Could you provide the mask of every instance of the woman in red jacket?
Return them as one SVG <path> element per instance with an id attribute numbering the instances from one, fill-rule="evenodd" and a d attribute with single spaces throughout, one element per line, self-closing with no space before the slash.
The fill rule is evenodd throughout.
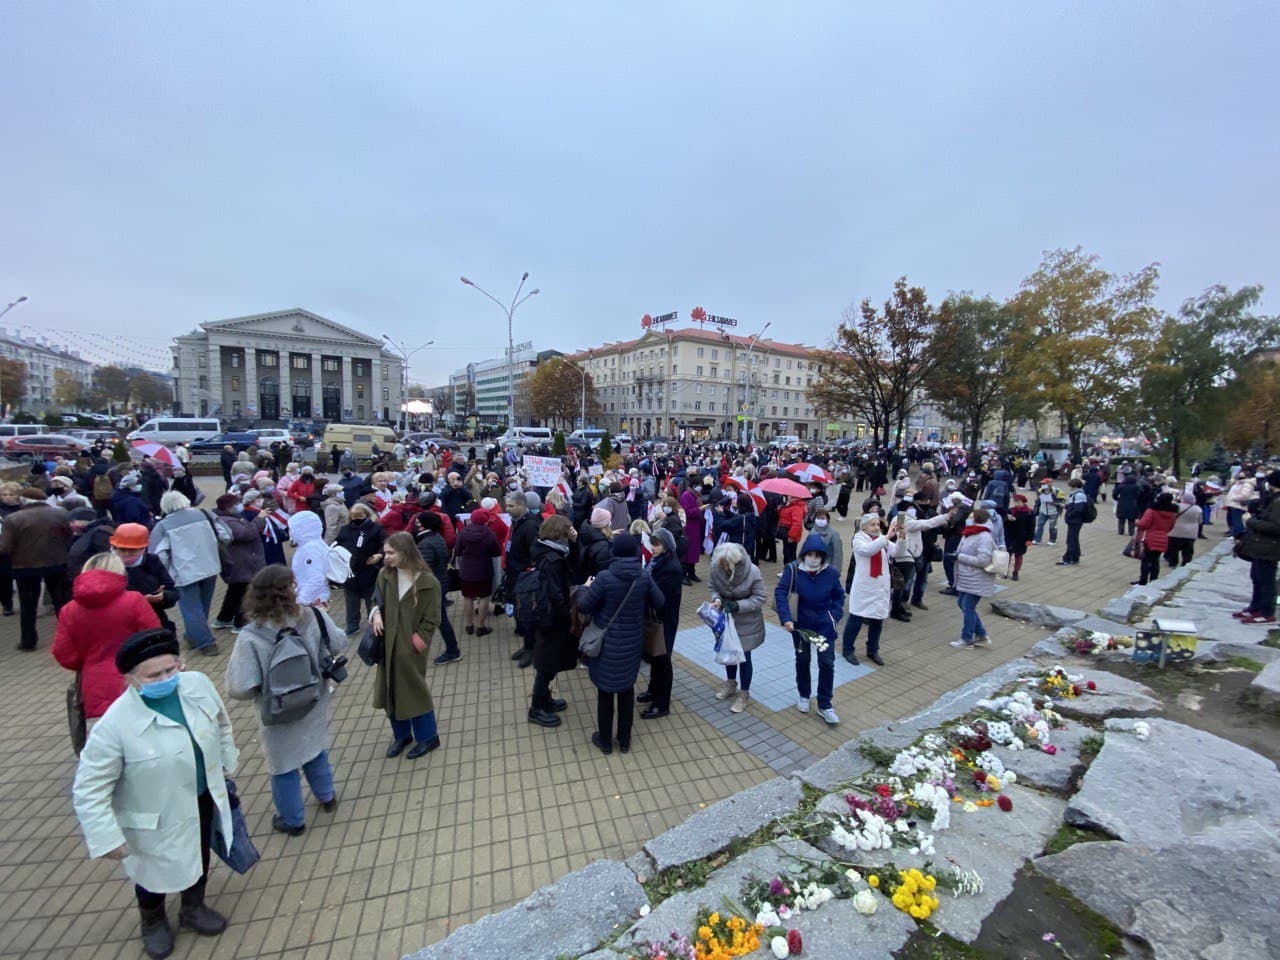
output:
<path id="1" fill-rule="evenodd" d="M 1140 577 L 1132 585 L 1143 585 L 1159 577 L 1159 557 L 1168 547 L 1169 535 L 1177 518 L 1177 510 L 1172 493 L 1162 492 L 1157 496 L 1153 505 L 1146 510 L 1137 522 L 1136 542 L 1143 546 L 1140 562 Z"/>
<path id="2" fill-rule="evenodd" d="M 72 600 L 60 610 L 52 649 L 55 659 L 64 667 L 80 674 L 86 719 L 98 719 L 125 690 L 125 680 L 115 667 L 115 656 L 124 641 L 134 633 L 161 626 L 152 606 L 142 594 L 127 589 L 127 575 L 122 561 L 112 553 L 102 553 L 90 558 L 73 584 Z"/>
<path id="3" fill-rule="evenodd" d="M 803 500 L 787 497 L 778 512 L 778 521 L 779 535 L 782 536 L 782 529 L 786 527 L 786 535 L 783 539 L 784 552 L 783 561 L 784 565 L 794 562 L 797 557 L 797 549 L 802 537 L 806 532 L 803 525 L 807 506 Z"/>

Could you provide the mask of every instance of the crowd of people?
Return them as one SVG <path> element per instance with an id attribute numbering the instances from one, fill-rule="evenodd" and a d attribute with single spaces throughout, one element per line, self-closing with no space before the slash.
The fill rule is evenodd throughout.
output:
<path id="1" fill-rule="evenodd" d="M 556 482 L 534 484 L 519 451 L 397 448 L 362 473 L 344 451 L 333 458 L 336 475 L 277 452 L 223 455 L 223 491 L 208 504 L 182 463 L 112 463 L 97 450 L 75 462 L 36 464 L 28 482 L 0 484 L 0 605 L 11 615 L 15 583 L 23 650 L 35 650 L 42 589 L 58 614 L 52 653 L 77 679 L 88 732 L 76 777 L 75 803 L 92 855 L 122 859 L 135 883 L 145 949 L 153 957 L 173 949 L 164 895 L 181 894 L 180 926 L 217 934 L 227 921 L 203 901 L 211 844 L 230 829 L 227 779 L 238 754 L 216 685 L 182 665 L 174 608 L 187 649 L 210 658 L 232 637 L 223 686 L 228 697 L 254 701 L 276 811 L 272 827 L 290 836 L 306 830 L 303 777 L 323 811 L 336 809 L 339 782 L 329 761 L 329 706 L 352 638 L 377 651 L 369 704 L 389 718 L 388 758 L 418 759 L 442 744 L 428 673 L 464 657 L 457 630 L 478 641 L 503 617 L 512 622 L 515 667 L 531 670 L 527 720 L 554 729 L 569 705 L 556 687 L 562 674 L 585 666 L 597 697 L 592 744 L 604 754 L 631 750 L 637 702 L 646 721 L 671 713 L 674 651 L 685 591 L 693 590 L 732 621 L 743 652 L 715 693 L 736 714 L 750 705 L 753 654 L 766 640 L 766 612 L 772 611 L 794 645 L 796 709 L 838 725 L 833 695 L 836 655 L 858 665 L 858 639 L 867 660 L 884 667 L 887 620 L 909 621 L 931 595 L 954 597 L 959 611 L 951 647 L 970 648 L 992 642 L 977 608 L 1003 575 L 1019 580 L 1028 548 L 1066 538 L 1062 566 L 1081 564 L 1080 532 L 1110 495 L 1117 527 L 1144 583 L 1191 559 L 1218 500 L 1240 555 L 1250 561 L 1255 595 L 1239 617 L 1247 623 L 1275 623 L 1275 567 L 1280 556 L 1280 473 L 1241 463 L 1229 476 L 1179 480 L 1149 467 L 1094 456 L 1077 465 L 1046 465 L 1020 450 L 966 461 L 947 448 L 750 449 L 706 443 L 677 445 L 658 456 L 633 447 L 606 459 L 569 452 Z M 782 561 L 771 592 L 760 565 L 778 563 Z M 645 661 L 650 664 L 648 688 L 635 689 Z M 832 526 L 853 516 L 852 536 Z M 443 649 L 428 658 L 437 633 Z"/>

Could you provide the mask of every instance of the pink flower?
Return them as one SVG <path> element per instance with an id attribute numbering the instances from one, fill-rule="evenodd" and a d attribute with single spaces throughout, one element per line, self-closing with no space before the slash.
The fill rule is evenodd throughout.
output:
<path id="1" fill-rule="evenodd" d="M 1052 744 L 1044 744 L 1042 747 L 1043 752 L 1052 755 L 1056 754 L 1057 750 L 1056 746 Z"/>
<path id="2" fill-rule="evenodd" d="M 1057 939 L 1055 934 L 1051 932 L 1046 932 L 1042 937 L 1042 941 L 1050 943 L 1056 942 Z"/>

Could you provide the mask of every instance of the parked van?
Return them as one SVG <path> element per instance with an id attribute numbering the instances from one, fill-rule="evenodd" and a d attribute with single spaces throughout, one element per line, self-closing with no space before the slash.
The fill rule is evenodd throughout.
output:
<path id="1" fill-rule="evenodd" d="M 374 425 L 343 423 L 330 423 L 325 428 L 323 441 L 331 451 L 335 446 L 344 451 L 350 450 L 357 460 L 371 460 L 373 455 L 373 446 L 376 442 L 380 452 L 390 455 L 397 441 L 397 435 L 390 428 Z"/>
<path id="2" fill-rule="evenodd" d="M 604 429 L 592 428 L 574 430 L 566 439 L 567 443 L 575 445 L 588 445 L 592 447 L 598 447 L 600 441 L 606 432 Z"/>
<path id="3" fill-rule="evenodd" d="M 220 421 L 213 418 L 165 418 L 151 418 L 126 436 L 129 441 L 142 440 L 170 445 L 200 441 L 222 432 Z"/>
<path id="4" fill-rule="evenodd" d="M 19 436 L 31 436 L 43 434 L 48 432 L 48 427 L 43 424 L 0 424 L 0 441 L 9 438 Z"/>
<path id="5" fill-rule="evenodd" d="M 498 441 L 499 447 L 503 449 L 518 446 L 524 446 L 551 445 L 554 438 L 552 431 L 546 427 L 514 427 L 502 435 Z"/>

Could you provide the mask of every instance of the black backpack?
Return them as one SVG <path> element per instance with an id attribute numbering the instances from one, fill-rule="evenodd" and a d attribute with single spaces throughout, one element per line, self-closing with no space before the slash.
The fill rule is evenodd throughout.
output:
<path id="1" fill-rule="evenodd" d="M 296 628 L 286 627 L 278 631 L 265 665 L 261 699 L 261 718 L 264 725 L 273 725 L 287 723 L 300 719 L 312 710 L 320 699 L 321 679 L 319 665 Z"/>
<path id="2" fill-rule="evenodd" d="M 513 599 L 516 624 L 522 631 L 537 628 L 547 628 L 553 624 L 552 607 L 548 577 L 535 565 L 522 570 L 516 578 Z"/>
<path id="3" fill-rule="evenodd" d="M 1083 506 L 1082 521 L 1086 524 L 1094 522 L 1097 518 L 1098 512 L 1095 504 L 1087 500 Z"/>

